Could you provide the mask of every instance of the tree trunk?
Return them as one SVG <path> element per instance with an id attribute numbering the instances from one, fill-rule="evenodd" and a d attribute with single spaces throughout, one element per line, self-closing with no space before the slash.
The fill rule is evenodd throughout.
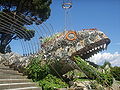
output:
<path id="1" fill-rule="evenodd" d="M 6 46 L 2 45 L 0 45 L 0 53 L 1 53 L 5 54 L 5 50 Z"/>
<path id="2" fill-rule="evenodd" d="M 1 37 L 0 38 L 0 53 L 3 53 L 4 55 L 5 51 L 5 50 L 7 46 L 12 40 L 13 34 L 8 34 L 2 33 Z"/>

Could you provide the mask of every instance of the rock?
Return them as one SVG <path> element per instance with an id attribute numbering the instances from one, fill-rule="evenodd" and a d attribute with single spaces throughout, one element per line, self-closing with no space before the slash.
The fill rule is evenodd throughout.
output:
<path id="1" fill-rule="evenodd" d="M 84 83 L 80 82 L 74 82 L 74 83 L 77 87 L 81 87 L 85 88 L 86 87 Z"/>
<path id="2" fill-rule="evenodd" d="M 16 70 L 20 72 L 23 72 L 25 67 L 28 67 L 26 66 L 30 63 L 30 59 L 28 59 L 32 56 L 28 57 L 24 57 L 18 54 L 11 52 L 12 53 L 0 54 L 0 64 L 3 64 L 10 67 L 10 68 L 14 68 Z"/>
<path id="3" fill-rule="evenodd" d="M 74 81 L 69 81 L 69 85 L 72 86 L 74 85 Z"/>

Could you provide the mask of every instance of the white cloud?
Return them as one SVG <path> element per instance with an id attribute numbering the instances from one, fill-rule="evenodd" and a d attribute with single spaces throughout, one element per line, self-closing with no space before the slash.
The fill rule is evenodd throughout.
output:
<path id="1" fill-rule="evenodd" d="M 107 53 L 99 53 L 95 55 L 88 59 L 88 60 L 100 65 L 102 65 L 105 61 L 109 61 L 110 62 L 112 66 L 120 66 L 120 54 L 117 52 L 113 53 L 115 54 Z"/>

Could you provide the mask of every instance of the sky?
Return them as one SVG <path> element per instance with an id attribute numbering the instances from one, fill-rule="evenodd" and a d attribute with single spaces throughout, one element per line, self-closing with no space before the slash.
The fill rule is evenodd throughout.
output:
<path id="1" fill-rule="evenodd" d="M 111 62 L 113 66 L 120 66 L 120 30 L 120 0 L 72 0 L 72 7 L 73 8 L 69 9 L 68 18 L 69 26 L 68 24 L 69 29 L 76 30 L 78 30 L 90 28 L 96 28 L 104 32 L 111 40 L 111 42 L 109 46 L 108 47 L 107 51 L 105 51 L 93 56 L 90 60 L 91 61 L 95 62 L 96 64 L 100 64 L 100 65 L 104 63 L 104 61 L 109 61 Z M 46 23 L 50 23 L 53 26 L 54 30 L 58 31 L 63 31 L 65 23 L 65 12 L 61 5 L 62 5 L 62 0 L 53 0 L 53 1 L 51 5 L 51 14 L 49 18 L 46 22 Z M 16 46 L 16 45 L 14 44 L 18 42 L 14 41 L 13 45 Z M 15 48 L 12 50 L 16 51 Z M 17 46 L 18 48 L 20 47 L 18 46 Z"/>

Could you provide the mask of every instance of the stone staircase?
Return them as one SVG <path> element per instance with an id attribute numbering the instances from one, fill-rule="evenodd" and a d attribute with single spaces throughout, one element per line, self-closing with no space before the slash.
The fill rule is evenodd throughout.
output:
<path id="1" fill-rule="evenodd" d="M 27 76 L 23 76 L 23 74 L 18 72 L 19 71 L 14 71 L 14 69 L 10 68 L 7 66 L 1 65 L 0 63 L 0 90 L 43 90 L 39 87 L 37 87 L 36 83 L 32 82 L 32 80 L 28 79 L 27 80 Z"/>

